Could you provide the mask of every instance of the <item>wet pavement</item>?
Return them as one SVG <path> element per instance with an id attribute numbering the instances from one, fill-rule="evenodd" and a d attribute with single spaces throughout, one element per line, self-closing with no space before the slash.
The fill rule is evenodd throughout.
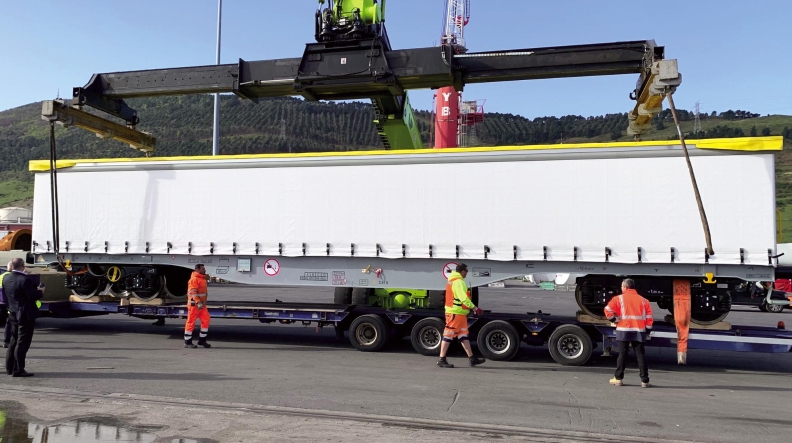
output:
<path id="1" fill-rule="evenodd" d="M 186 438 L 178 437 L 167 440 L 160 439 L 154 432 L 167 428 L 163 426 L 143 426 L 123 423 L 119 418 L 111 416 L 98 416 L 46 423 L 30 417 L 26 412 L 26 408 L 22 403 L 5 401 L 0 403 L 0 442 L 24 443 L 102 443 L 125 442 L 148 443 L 162 442 L 166 441 L 172 443 L 215 443 L 215 440 Z"/>

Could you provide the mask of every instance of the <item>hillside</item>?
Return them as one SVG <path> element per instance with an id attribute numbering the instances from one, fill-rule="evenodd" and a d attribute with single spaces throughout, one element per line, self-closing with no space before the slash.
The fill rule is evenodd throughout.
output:
<path id="1" fill-rule="evenodd" d="M 363 103 L 335 103 L 306 102 L 292 98 L 264 99 L 257 104 L 226 94 L 221 101 L 221 154 L 334 151 L 373 149 L 381 147 L 372 122 L 374 115 L 371 105 Z M 488 113 L 483 124 L 477 127 L 477 144 L 486 146 L 584 142 L 627 141 L 627 113 L 591 117 L 570 116 L 529 119 L 513 114 Z M 143 119 L 138 129 L 153 133 L 158 139 L 157 156 L 210 155 L 212 142 L 212 96 L 193 96 L 134 99 L 128 101 Z M 0 112 L 0 207 L 14 204 L 29 205 L 32 194 L 31 174 L 27 172 L 28 160 L 48 158 L 48 125 L 40 117 L 40 102 Z M 731 137 L 755 135 L 783 135 L 792 140 L 792 116 L 759 116 L 744 110 L 701 115 L 702 131 L 696 138 Z M 87 131 L 57 127 L 56 136 L 60 158 L 130 157 L 142 155 L 115 141 L 102 140 Z M 792 154 L 786 149 L 777 158 L 777 203 L 789 225 L 788 239 L 792 239 Z M 664 111 L 644 140 L 672 139 L 677 136 L 669 111 Z M 416 117 L 424 145 L 429 146 L 431 113 L 417 110 Z M 693 113 L 681 110 L 682 131 L 692 132 L 694 121 Z"/>

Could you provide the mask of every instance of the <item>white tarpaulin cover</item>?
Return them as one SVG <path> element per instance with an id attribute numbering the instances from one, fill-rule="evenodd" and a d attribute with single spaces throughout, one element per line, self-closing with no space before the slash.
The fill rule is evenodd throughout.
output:
<path id="1" fill-rule="evenodd" d="M 165 254 L 170 243 L 170 254 L 187 254 L 189 242 L 195 255 L 216 254 L 230 255 L 236 242 L 237 255 L 254 255 L 257 242 L 261 256 L 279 254 L 279 243 L 285 256 L 307 256 L 326 256 L 329 242 L 331 256 L 350 256 L 353 243 L 356 256 L 375 256 L 379 243 L 382 257 L 401 258 L 404 247 L 408 258 L 429 258 L 431 244 L 434 257 L 455 258 L 458 245 L 461 258 L 484 258 L 487 245 L 489 260 L 514 260 L 514 246 L 519 260 L 542 260 L 547 246 L 547 260 L 572 261 L 577 247 L 577 261 L 603 262 L 606 248 L 612 249 L 611 262 L 637 263 L 639 247 L 644 262 L 669 263 L 675 247 L 677 263 L 704 263 L 706 240 L 686 164 L 679 145 L 668 142 L 642 143 L 542 149 L 535 147 L 474 149 L 467 151 L 286 156 L 247 156 L 224 158 L 72 161 L 58 172 L 61 252 L 65 252 L 65 241 L 70 242 L 70 252 L 82 252 L 88 241 L 88 252 L 103 253 L 107 241 L 109 253 L 133 253 L 142 253 Z M 768 249 L 775 249 L 774 154 L 766 152 L 745 152 L 698 148 L 690 141 L 692 162 L 710 225 L 715 254 L 708 262 L 739 264 L 741 247 L 747 264 L 768 264 Z M 33 234 L 37 253 L 45 252 L 52 235 L 49 172 L 36 174 Z"/>

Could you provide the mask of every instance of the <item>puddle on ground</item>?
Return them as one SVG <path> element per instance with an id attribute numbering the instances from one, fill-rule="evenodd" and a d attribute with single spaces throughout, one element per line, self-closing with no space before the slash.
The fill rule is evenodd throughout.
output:
<path id="1" fill-rule="evenodd" d="M 175 438 L 168 440 L 159 439 L 153 432 L 166 428 L 161 426 L 145 426 L 125 425 L 115 418 L 111 417 L 94 417 L 63 420 L 49 423 L 25 418 L 24 407 L 17 403 L 12 406 L 7 402 L 3 402 L 0 411 L 0 442 L 51 443 L 102 443 L 125 442 L 148 443 L 159 442 L 182 443 L 213 443 L 215 440 L 182 438 Z"/>

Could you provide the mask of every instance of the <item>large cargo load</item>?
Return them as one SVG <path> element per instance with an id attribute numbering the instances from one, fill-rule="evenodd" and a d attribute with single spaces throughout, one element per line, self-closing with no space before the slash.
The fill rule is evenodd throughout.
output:
<path id="1" fill-rule="evenodd" d="M 58 163 L 59 247 L 55 257 L 49 163 L 35 161 L 34 249 L 38 262 L 55 262 L 68 271 L 67 287 L 84 300 L 96 295 L 131 296 L 144 300 L 184 296 L 189 269 L 200 263 L 213 275 L 233 282 L 272 285 L 335 286 L 336 303 L 381 306 L 442 307 L 447 275 L 462 261 L 470 267 L 469 285 L 475 287 L 517 276 L 546 273 L 576 274 L 576 300 L 585 314 L 599 318 L 606 303 L 618 292 L 624 276 L 634 277 L 638 290 L 664 309 L 671 309 L 680 278 L 692 297 L 692 319 L 703 324 L 721 321 L 734 304 L 771 305 L 771 293 L 749 282 L 773 281 L 775 250 L 774 152 L 782 147 L 781 137 L 698 140 L 690 143 L 690 155 L 709 223 L 714 253 L 708 253 L 703 226 L 681 146 L 676 141 L 434 150 L 324 153 L 178 158 L 67 160 Z M 533 201 L 553 201 L 561 204 L 529 204 Z"/>
<path id="2" fill-rule="evenodd" d="M 774 155 L 763 150 L 780 149 L 779 138 L 691 141 L 690 153 L 710 225 L 715 254 L 706 258 L 704 234 L 686 165 L 678 141 L 463 149 L 434 151 L 268 155 L 158 159 L 65 160 L 60 163 L 58 177 L 61 251 L 80 252 L 111 254 L 268 255 L 322 257 L 333 256 L 356 257 L 566 261 L 630 263 L 668 263 L 673 262 L 695 264 L 768 264 L 768 251 L 775 250 Z M 47 162 L 35 163 L 34 229 L 35 252 L 44 253 L 52 242 L 51 196 Z M 561 204 L 529 204 L 538 199 Z"/>

